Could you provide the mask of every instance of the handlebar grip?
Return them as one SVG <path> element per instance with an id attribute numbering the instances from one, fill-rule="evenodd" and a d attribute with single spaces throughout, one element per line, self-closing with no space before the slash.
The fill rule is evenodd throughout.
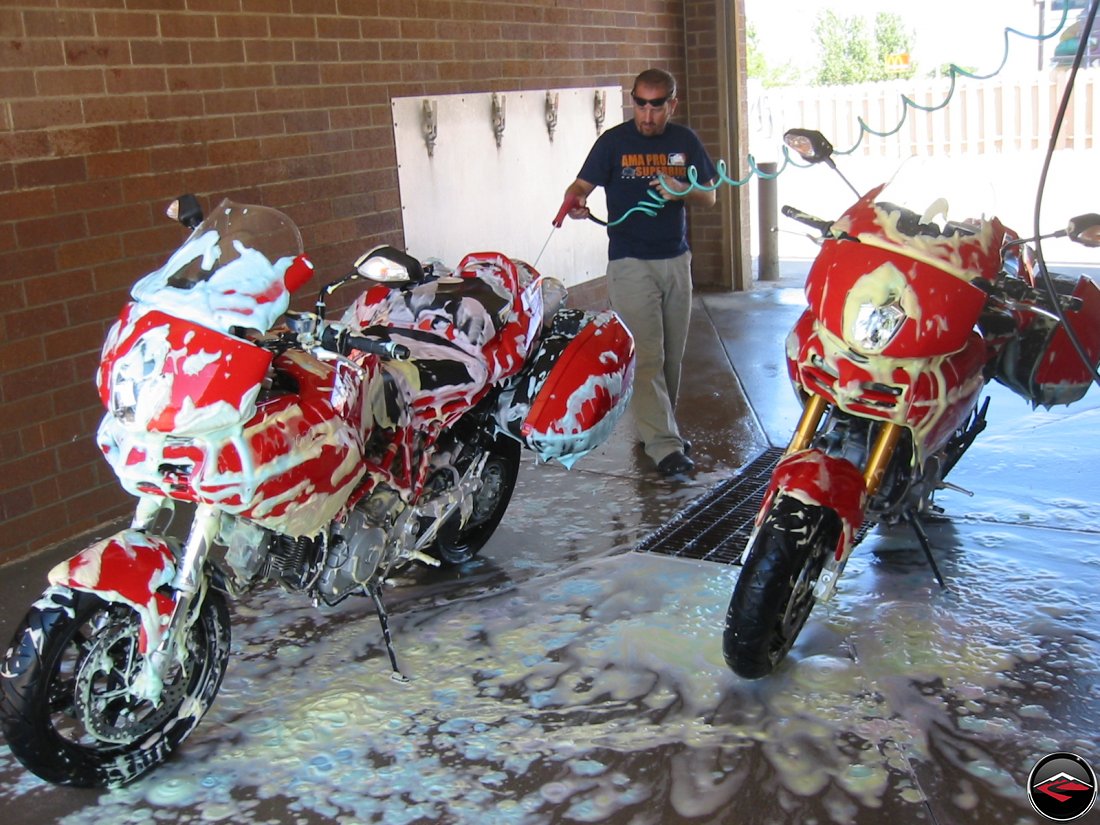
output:
<path id="1" fill-rule="evenodd" d="M 798 221 L 814 228 L 825 234 L 831 229 L 833 222 L 809 214 L 788 205 L 781 206 L 781 212 L 784 216 Z"/>
<path id="2" fill-rule="evenodd" d="M 403 361 L 411 359 L 411 352 L 408 347 L 394 342 L 354 335 L 341 328 L 331 326 L 324 329 L 321 336 L 321 343 L 324 348 L 345 356 L 355 350 L 393 360 Z"/>

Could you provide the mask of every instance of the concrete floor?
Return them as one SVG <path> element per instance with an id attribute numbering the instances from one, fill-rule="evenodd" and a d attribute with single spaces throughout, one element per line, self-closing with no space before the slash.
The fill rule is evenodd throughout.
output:
<path id="1" fill-rule="evenodd" d="M 177 755 L 149 778 L 103 794 L 48 786 L 23 771 L 0 742 L 0 806 L 9 825 L 35 822 L 448 823 L 853 823 L 1039 823 L 1024 789 L 1032 764 L 1051 751 L 1072 750 L 1100 769 L 1100 496 L 1095 475 L 1100 391 L 1064 411 L 1031 413 L 1023 402 L 996 388 L 990 426 L 952 478 L 976 494 L 942 501 L 952 519 L 931 525 L 929 532 L 949 588 L 938 590 L 910 534 L 874 531 L 853 557 L 835 602 L 815 612 L 789 659 L 771 678 L 747 683 L 730 673 L 720 658 L 722 623 L 737 568 L 631 552 L 651 531 L 772 444 L 784 444 L 797 415 L 782 363 L 783 338 L 803 303 L 798 282 L 783 280 L 746 294 L 697 296 L 680 415 L 699 470 L 688 484 L 659 479 L 638 449 L 627 417 L 607 444 L 569 471 L 526 461 L 509 514 L 480 558 L 459 571 L 411 570 L 386 593 L 401 664 L 412 682 L 393 684 L 373 612 L 365 599 L 317 610 L 295 595 L 256 593 L 234 607 L 234 656 L 214 708 Z M 7 638 L 43 582 L 56 553 L 0 568 L 0 637 Z M 1076 821 L 1100 822 L 1096 809 Z"/>

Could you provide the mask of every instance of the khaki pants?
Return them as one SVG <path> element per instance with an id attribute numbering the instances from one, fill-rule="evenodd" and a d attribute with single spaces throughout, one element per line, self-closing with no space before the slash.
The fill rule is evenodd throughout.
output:
<path id="1" fill-rule="evenodd" d="M 681 375 L 681 364 L 686 346 L 691 310 L 692 290 L 690 268 L 691 256 L 689 252 L 675 258 L 663 260 L 618 259 L 608 263 L 609 295 L 613 306 L 635 338 L 636 368 L 631 408 L 646 453 L 656 463 L 668 455 L 683 448 L 674 413 Z"/>

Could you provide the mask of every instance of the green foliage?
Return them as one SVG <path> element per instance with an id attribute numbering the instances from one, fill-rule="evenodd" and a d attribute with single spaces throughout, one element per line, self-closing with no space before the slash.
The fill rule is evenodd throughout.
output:
<path id="1" fill-rule="evenodd" d="M 770 66 L 758 42 L 758 36 L 754 26 L 749 24 L 746 33 L 747 59 L 747 74 L 750 79 L 761 80 L 763 87 L 772 87 L 797 84 L 800 79 L 798 70 L 789 61 L 782 66 L 778 67 Z"/>
<path id="2" fill-rule="evenodd" d="M 906 29 L 900 16 L 893 13 L 878 12 L 874 21 L 873 33 L 869 33 L 866 21 L 860 16 L 843 17 L 828 9 L 819 16 L 815 24 L 815 35 L 818 41 L 821 58 L 817 74 L 814 80 L 815 85 L 845 85 L 913 77 L 917 70 L 911 65 L 903 69 L 892 69 L 887 62 L 888 57 L 910 53 L 913 37 L 912 31 Z"/>

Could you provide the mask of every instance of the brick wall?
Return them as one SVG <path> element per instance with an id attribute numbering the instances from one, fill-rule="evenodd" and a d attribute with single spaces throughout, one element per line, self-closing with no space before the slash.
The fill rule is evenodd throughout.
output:
<path id="1" fill-rule="evenodd" d="M 181 229 L 162 216 L 164 204 L 183 191 L 199 192 L 208 208 L 222 196 L 281 208 L 297 222 L 320 272 L 335 273 L 372 243 L 401 243 L 399 202 L 389 100 L 398 96 L 623 84 L 648 65 L 663 65 L 684 76 L 683 0 L 538 0 L 141 0 L 54 0 L 47 2 L 9 0 L 0 10 L 0 379 L 0 562 L 57 542 L 128 512 L 133 501 L 119 491 L 93 440 L 101 411 L 92 380 L 102 340 L 134 280 L 160 263 L 182 237 Z"/>

